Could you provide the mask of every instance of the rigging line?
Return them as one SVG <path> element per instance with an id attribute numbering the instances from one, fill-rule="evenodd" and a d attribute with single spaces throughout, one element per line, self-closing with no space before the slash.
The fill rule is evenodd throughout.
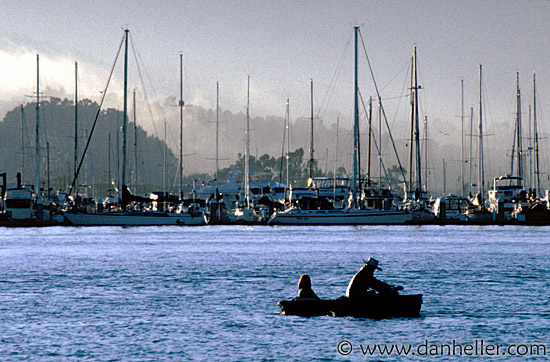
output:
<path id="1" fill-rule="evenodd" d="M 387 129 L 394 151 L 400 170 L 405 181 L 405 187 L 408 187 L 404 170 L 401 163 L 395 144 L 391 130 L 389 126 L 385 110 L 381 102 L 380 103 L 380 107 L 381 107 Z M 360 28 L 359 30 L 358 28 L 363 48 L 367 61 L 375 89 L 379 100 L 381 100 L 381 96 L 374 76 L 372 67 L 366 49 Z"/>
<path id="2" fill-rule="evenodd" d="M 408 83 L 410 66 L 405 67 L 407 68 L 404 81 L 402 88 L 401 86 L 401 92 L 400 99 L 409 97 L 409 95 L 404 95 L 405 90 L 408 89 L 407 84 Z M 398 117 L 398 113 L 400 109 L 401 102 L 398 102 L 394 116 L 393 121 L 394 123 Z M 410 64 L 407 60 L 407 64 L 410 65 Z M 404 139 L 407 139 L 406 135 Z"/>
<path id="3" fill-rule="evenodd" d="M 403 89 L 402 92 L 399 96 L 387 97 L 382 98 L 382 100 L 393 100 L 406 98 L 409 96 L 407 95 L 403 96 Z M 408 76 L 408 73 L 407 74 Z"/>
<path id="4" fill-rule="evenodd" d="M 46 117 L 47 113 L 46 114 L 45 109 L 47 105 L 47 103 L 43 101 L 39 102 L 43 104 L 40 108 L 41 116 L 41 122 L 42 130 L 41 135 L 42 143 L 46 143 L 48 139 L 48 123 L 49 123 Z M 51 104 L 51 97 L 49 103 Z M 43 149 L 42 146 L 41 149 Z"/>
<path id="5" fill-rule="evenodd" d="M 397 77 L 403 70 L 404 68 L 407 74 L 410 69 L 410 62 L 408 61 L 406 62 L 405 62 L 400 70 L 394 75 L 392 79 L 390 79 L 386 85 L 381 88 L 381 91 L 384 91 Z M 383 99 L 393 99 L 391 98 L 387 98 L 387 97 Z"/>
<path id="6" fill-rule="evenodd" d="M 393 189 L 390 181 L 383 161 L 382 158 L 381 152 L 378 146 L 378 144 L 376 140 L 376 137 L 373 137 L 374 144 L 380 160 L 384 173 L 387 182 L 391 192 L 395 200 L 395 194 L 393 193 Z M 367 107 L 366 109 L 365 103 L 363 97 L 361 93 L 359 93 L 359 97 L 360 97 L 363 108 L 366 112 Z M 369 123 L 369 127 L 372 133 L 372 127 Z"/>
<path id="7" fill-rule="evenodd" d="M 151 118 L 153 127 L 155 134 L 159 140 L 163 138 L 163 142 L 158 143 L 159 148 L 159 152 L 162 154 L 164 151 L 163 143 L 165 143 L 167 152 L 171 153 L 173 158 L 177 158 L 176 157 L 173 152 L 168 145 L 167 140 L 160 136 L 155 123 L 155 119 L 152 108 L 151 103 L 148 96 L 140 66 L 140 62 L 143 67 L 143 71 L 149 83 L 154 96 L 158 103 L 158 96 L 156 92 L 150 77 L 146 69 L 145 69 L 143 60 L 140 54 L 137 50 L 133 42 L 133 38 L 130 34 L 130 42 L 132 49 L 137 68 L 138 76 L 139 76 L 147 106 L 148 111 Z M 166 116 L 162 107 L 159 107 L 162 117 L 165 123 L 168 124 Z M 178 168 L 176 167 L 173 171 L 177 173 Z M 167 162 L 166 166 L 173 166 L 173 164 L 168 164 Z M 172 136 L 171 140 L 174 141 L 174 139 Z M 169 134 L 173 136 L 173 132 Z M 167 170 L 167 174 L 169 173 Z"/>
<path id="8" fill-rule="evenodd" d="M 419 100 L 419 106 L 421 114 L 426 114 L 428 113 L 426 97 L 426 91 L 425 86 L 422 85 L 424 77 L 423 76 L 422 67 L 418 65 L 418 57 L 417 59 L 417 72 L 420 85 L 418 86 L 418 90 L 422 90 L 424 92 L 419 93 L 422 101 L 420 102 Z"/>
<path id="9" fill-rule="evenodd" d="M 330 105 L 330 101 L 335 91 L 335 86 L 336 81 L 339 77 L 343 68 L 343 63 L 346 55 L 350 46 L 352 37 L 354 32 L 352 31 L 345 45 L 337 66 L 329 84 L 328 90 L 325 94 L 318 111 L 318 115 L 320 118 L 320 114 L 326 112 L 326 107 L 323 112 L 323 107 L 325 107 L 325 100 L 327 108 L 329 103 Z"/>
<path id="10" fill-rule="evenodd" d="M 489 134 L 488 130 L 493 128 L 493 120 L 492 109 L 489 102 L 488 103 L 489 98 L 486 91 L 485 87 L 483 87 L 482 92 L 483 98 L 482 96 L 483 122 L 482 126 L 483 128 L 483 139 L 485 140 L 483 144 L 483 149 L 485 153 L 487 149 L 492 149 L 490 142 L 491 142 L 491 136 L 494 134 Z M 491 174 L 493 170 L 496 166 L 492 164 L 491 158 L 484 156 L 484 165 L 483 163 L 484 174 Z"/>
<path id="11" fill-rule="evenodd" d="M 538 89 L 534 89 L 533 97 L 533 120 L 535 120 L 535 115 L 537 115 L 536 120 L 536 128 L 534 125 L 535 121 L 533 125 L 534 129 L 534 140 L 535 144 L 534 146 L 536 167 L 537 171 L 535 172 L 536 182 L 539 189 L 540 189 L 540 161 L 541 156 L 540 147 L 541 143 L 539 142 L 541 133 L 539 130 L 541 129 L 541 119 L 544 119 L 544 117 L 541 117 L 540 103 L 538 100 L 540 99 L 538 93 L 539 95 Z"/>
<path id="12" fill-rule="evenodd" d="M 29 128 L 26 124 L 26 120 L 25 116 L 24 107 L 22 110 L 22 127 L 25 128 L 21 131 L 25 134 L 27 140 L 27 144 L 30 146 L 24 146 L 23 144 L 23 148 L 31 149 L 31 144 L 29 132 Z M 36 156 L 34 152 L 29 152 L 28 156 L 26 157 L 30 157 L 31 164 L 34 165 L 36 164 L 35 158 Z M 22 174 L 22 177 L 24 177 L 24 174 Z M 25 179 L 21 180 L 24 181 L 24 180 Z"/>
<path id="13" fill-rule="evenodd" d="M 517 121 L 514 121 L 514 130 L 513 137 L 512 148 L 510 156 L 511 160 L 510 167 L 510 175 L 514 175 L 514 164 L 516 148 L 516 139 L 518 132 L 518 125 Z M 518 144 L 518 148 L 519 150 L 519 146 Z"/>
<path id="14" fill-rule="evenodd" d="M 101 110 L 101 108 L 105 99 L 108 88 L 119 56 L 123 45 L 126 34 L 124 34 L 121 41 L 113 64 L 105 87 L 102 93 L 101 99 L 94 120 L 93 124 L 80 160 L 77 170 L 70 187 L 67 196 L 70 196 L 74 187 L 84 160 L 87 151 L 91 141 L 92 136 L 94 132 Z"/>
<path id="15" fill-rule="evenodd" d="M 342 157 L 338 157 L 340 163 L 344 165 L 344 170 L 347 166 L 348 162 L 352 155 L 345 150 L 347 150 L 354 147 L 351 146 L 353 141 L 353 127 L 346 132 L 345 126 L 342 130 L 342 139 L 338 142 L 340 143 L 339 152 L 339 156 L 341 155 Z M 353 105 L 350 105 L 351 110 L 349 112 L 349 119 L 353 119 Z M 346 173 L 347 175 L 347 170 Z"/>
<path id="16" fill-rule="evenodd" d="M 158 103 L 158 96 L 156 92 L 150 77 L 147 71 L 144 66 L 144 63 L 140 54 L 137 50 L 133 41 L 133 37 L 130 35 L 130 42 L 137 68 L 138 76 L 139 76 L 147 106 L 152 122 L 153 127 L 156 135 L 159 135 L 156 128 L 155 123 L 155 117 L 154 117 L 151 105 L 146 89 L 140 66 L 140 62 L 143 67 L 143 71 L 149 83 L 154 96 Z M 171 153 L 174 159 L 176 158 L 174 154 L 168 145 L 166 137 L 164 137 L 163 142 L 166 148 L 166 151 Z M 164 110 L 162 107 L 159 107 L 161 114 L 165 124 L 168 124 Z M 161 155 L 164 151 L 163 143 L 158 143 L 160 150 Z M 178 170 L 178 166 L 173 171 L 177 174 Z M 164 166 L 173 166 L 173 164 L 167 164 Z M 165 131 L 164 136 L 168 135 Z M 156 136 L 160 139 L 163 139 L 159 136 Z M 174 139 L 172 136 L 171 140 L 174 141 Z M 173 136 L 173 132 L 169 134 Z M 169 174 L 168 170 L 166 173 Z"/>
<path id="17" fill-rule="evenodd" d="M 130 42 L 135 61 L 136 63 L 138 76 L 140 80 L 145 100 L 146 100 L 147 108 L 155 134 L 160 140 L 161 138 L 157 129 L 151 105 L 148 94 L 146 89 L 145 84 L 139 63 L 140 59 L 143 65 L 143 62 L 140 55 L 137 51 L 134 45 L 133 38 L 134 37 L 130 36 Z M 144 70 L 145 74 L 148 76 L 146 70 Z M 161 148 L 160 152 L 162 153 L 163 151 Z M 163 113 L 162 107 L 161 112 Z M 152 92 L 154 93 L 154 88 Z M 165 116 L 164 119 L 166 121 Z"/>
<path id="18" fill-rule="evenodd" d="M 338 159 L 340 160 L 340 163 L 344 165 L 344 169 L 348 168 L 348 170 L 353 167 L 349 165 L 352 163 L 352 155 L 354 154 L 346 151 L 353 147 L 353 130 L 348 130 L 343 140 L 343 143 L 340 144 L 340 151 Z M 348 171 L 346 171 L 346 175 L 348 175 Z"/>

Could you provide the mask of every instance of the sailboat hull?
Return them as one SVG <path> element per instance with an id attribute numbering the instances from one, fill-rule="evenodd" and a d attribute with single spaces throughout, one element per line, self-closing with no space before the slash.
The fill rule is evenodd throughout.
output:
<path id="1" fill-rule="evenodd" d="M 66 213 L 65 218 L 68 224 L 76 226 L 156 226 L 171 225 L 192 226 L 207 225 L 207 220 L 204 214 L 197 215 L 159 212 L 113 212 L 111 213 Z"/>
<path id="2" fill-rule="evenodd" d="M 267 224 L 274 225 L 354 225 L 377 224 L 404 224 L 409 220 L 411 215 L 408 211 L 402 210 L 379 210 L 357 209 L 312 210 L 291 209 L 274 214 Z"/>

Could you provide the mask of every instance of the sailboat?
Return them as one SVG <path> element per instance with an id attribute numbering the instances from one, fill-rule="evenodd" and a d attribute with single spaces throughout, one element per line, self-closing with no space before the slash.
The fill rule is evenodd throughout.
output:
<path id="1" fill-rule="evenodd" d="M 422 188 L 422 173 L 421 160 L 420 137 L 419 122 L 420 124 L 419 112 L 418 92 L 420 88 L 418 84 L 417 67 L 417 56 L 416 45 L 414 46 L 413 57 L 411 63 L 411 127 L 410 136 L 411 142 L 409 162 L 409 189 L 406 198 L 410 198 L 414 201 L 421 201 L 427 199 L 426 194 Z M 413 180 L 413 169 L 415 169 L 416 180 Z M 413 141 L 415 151 L 413 154 Z"/>
<path id="2" fill-rule="evenodd" d="M 463 212 L 469 223 L 483 224 L 490 223 L 494 220 L 493 211 L 487 208 L 485 200 L 485 178 L 483 146 L 483 122 L 482 81 L 482 66 L 480 63 L 479 72 L 479 112 L 478 135 L 478 162 L 479 166 L 478 181 L 478 185 L 479 189 L 474 200 L 471 201 L 469 207 Z"/>
<path id="3" fill-rule="evenodd" d="M 244 173 L 244 190 L 241 194 L 241 196 L 236 208 L 228 213 L 228 218 L 233 223 L 258 224 L 265 220 L 267 215 L 263 215 L 256 210 L 251 199 L 250 178 L 250 167 L 249 163 L 250 143 L 249 123 L 250 87 L 250 76 L 247 79 L 247 99 L 245 133 L 245 143 L 244 162 L 245 166 Z"/>
<path id="4" fill-rule="evenodd" d="M 405 194 L 404 203 L 411 212 L 411 222 L 417 224 L 427 223 L 433 221 L 434 216 L 427 194 L 427 121 L 425 121 L 426 133 L 425 137 L 426 139 L 425 151 L 426 155 L 426 176 L 425 181 L 426 189 L 423 189 L 422 172 L 422 167 L 420 127 L 419 104 L 418 93 L 421 88 L 418 84 L 417 55 L 416 45 L 414 45 L 413 52 L 413 56 L 411 60 L 411 84 L 410 82 L 411 119 L 409 157 L 409 175 L 408 190 Z M 413 177 L 413 170 L 415 175 L 416 180 Z"/>
<path id="5" fill-rule="evenodd" d="M 490 208 L 495 215 L 497 221 L 510 221 L 513 217 L 514 210 L 518 207 L 524 207 L 528 206 L 528 191 L 524 188 L 523 181 L 523 154 L 522 143 L 521 100 L 521 94 L 519 84 L 519 73 L 517 73 L 516 100 L 516 109 L 515 128 L 513 144 L 513 148 L 511 156 L 511 167 L 510 174 L 494 178 L 493 183 L 493 187 L 488 191 Z"/>
<path id="6" fill-rule="evenodd" d="M 120 185 L 121 196 L 119 200 L 119 210 L 115 211 L 105 210 L 105 212 L 94 212 L 90 213 L 68 212 L 64 215 L 67 223 L 77 226 L 142 226 L 165 225 L 207 225 L 207 219 L 204 213 L 179 212 L 157 211 L 134 211 L 129 208 L 132 201 L 138 201 L 147 202 L 152 200 L 131 195 L 126 184 L 126 143 L 128 117 L 127 116 L 127 89 L 128 67 L 128 40 L 129 30 L 125 29 L 124 39 L 125 47 L 124 72 L 124 104 L 123 119 L 122 176 Z"/>
<path id="7" fill-rule="evenodd" d="M 540 185 L 539 158 L 538 131 L 537 122 L 536 93 L 536 78 L 533 72 L 533 122 L 534 148 L 529 148 L 534 151 L 534 165 L 533 173 L 530 178 L 535 187 L 520 193 L 519 202 L 516 203 L 513 211 L 511 217 L 519 222 L 535 225 L 548 225 L 550 222 L 550 211 L 548 207 L 548 190 L 546 196 L 543 200 L 539 195 Z M 531 129 L 529 132 L 531 136 Z"/>
<path id="8" fill-rule="evenodd" d="M 2 188 L 4 194 L 0 195 L 0 199 L 3 199 L 3 214 L 0 218 L 0 225 L 5 226 L 49 226 L 63 223 L 63 217 L 54 210 L 53 205 L 44 204 L 43 194 L 40 187 L 41 181 L 40 177 L 41 173 L 40 121 L 40 97 L 39 56 L 37 53 L 36 60 L 36 122 L 35 145 L 35 179 L 34 188 L 29 185 L 22 185 L 22 177 L 21 173 L 17 173 L 17 185 L 6 185 L 6 173 L 2 174 L 3 183 Z M 48 186 L 48 196 L 50 191 Z"/>
<path id="9" fill-rule="evenodd" d="M 380 193 L 375 193 L 361 186 L 361 179 L 359 169 L 359 100 L 358 77 L 358 38 L 359 26 L 354 26 L 355 38 L 355 62 L 354 109 L 354 160 L 353 175 L 347 207 L 335 208 L 333 203 L 325 202 L 319 198 L 312 200 L 316 202 L 302 202 L 285 210 L 274 212 L 267 224 L 274 225 L 351 225 L 374 224 L 403 224 L 410 220 L 410 212 L 403 209 L 397 209 L 393 204 L 393 196 L 390 189 L 384 190 L 379 189 Z"/>
<path id="10" fill-rule="evenodd" d="M 464 181 L 460 181 L 459 194 L 450 194 L 442 196 L 436 199 L 432 208 L 434 214 L 436 218 L 436 223 L 445 224 L 484 224 L 492 221 L 492 214 L 486 210 L 482 195 L 482 191 L 478 192 L 475 198 L 466 197 L 465 192 L 466 185 Z M 461 173 L 460 180 L 464 180 L 464 124 L 464 82 L 461 78 Z M 483 165 L 483 139 L 482 114 L 481 81 L 481 66 L 480 69 L 480 97 L 479 138 L 479 165 Z M 480 167 L 480 180 L 482 179 L 483 167 Z M 473 108 L 472 106 L 471 117 L 471 122 L 473 122 Z M 472 144 L 470 141 L 470 153 L 472 150 Z M 474 136 L 470 130 L 470 137 Z M 484 184 L 481 180 L 478 184 Z M 471 123 L 472 128 L 474 123 Z M 472 159 L 470 154 L 470 160 Z"/>

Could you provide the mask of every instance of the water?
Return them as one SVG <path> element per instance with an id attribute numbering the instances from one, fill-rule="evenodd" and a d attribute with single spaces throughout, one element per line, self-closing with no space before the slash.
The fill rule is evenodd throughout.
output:
<path id="1" fill-rule="evenodd" d="M 360 345 L 385 344 L 441 344 L 482 342 L 509 345 L 543 343 L 550 356 L 550 244 L 549 227 L 399 226 L 339 227 L 278 227 L 208 226 L 204 227 L 80 228 L 0 229 L 0 360 L 40 360 L 221 361 L 404 360 L 399 356 L 363 355 Z M 360 258 L 378 258 L 384 271 L 376 273 L 381 280 L 406 287 L 403 293 L 423 293 L 422 318 L 381 320 L 323 317 L 306 318 L 278 315 L 277 301 L 295 296 L 298 277 L 303 273 L 311 274 L 314 291 L 322 298 L 333 298 L 343 295 L 350 279 L 361 266 Z M 338 353 L 337 344 L 345 340 L 352 344 L 352 352 L 345 357 Z M 504 356 L 504 360 L 523 360 L 529 357 Z M 460 357 L 440 356 L 439 360 L 464 360 Z M 434 360 L 417 354 L 410 360 Z"/>

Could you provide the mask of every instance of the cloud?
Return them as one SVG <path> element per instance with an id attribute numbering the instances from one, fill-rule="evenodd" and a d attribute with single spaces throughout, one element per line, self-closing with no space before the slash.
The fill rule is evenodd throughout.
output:
<path id="1" fill-rule="evenodd" d="M 2 118 L 7 111 L 19 104 L 32 101 L 36 94 L 37 68 L 37 53 L 39 57 L 39 76 L 41 93 L 45 96 L 74 99 L 75 75 L 75 58 L 69 54 L 56 55 L 55 50 L 50 49 L 37 45 L 16 44 L 13 40 L 4 38 L 0 43 L 0 114 Z M 79 99 L 87 98 L 95 101 L 99 101 L 110 71 L 102 65 L 94 64 L 88 61 L 78 61 L 78 85 Z M 114 77 L 109 92 L 119 93 L 116 89 L 121 89 L 119 80 Z M 48 95 L 43 91 L 47 89 Z"/>

